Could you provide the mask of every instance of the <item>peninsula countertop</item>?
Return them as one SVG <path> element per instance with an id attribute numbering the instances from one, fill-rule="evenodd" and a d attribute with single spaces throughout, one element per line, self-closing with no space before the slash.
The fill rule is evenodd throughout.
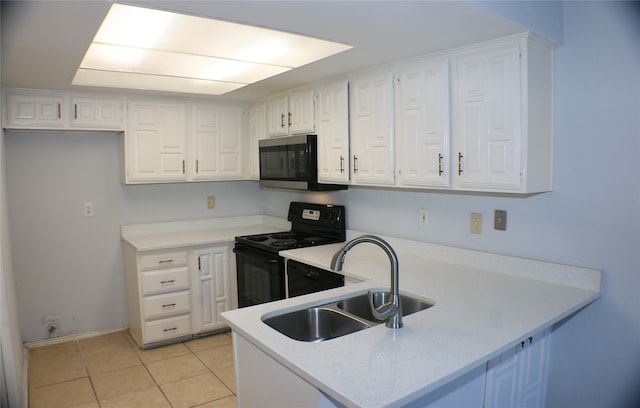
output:
<path id="1" fill-rule="evenodd" d="M 578 311 L 599 297 L 602 274 L 599 270 L 525 259 L 387 237 L 383 237 L 393 246 L 400 260 L 400 292 L 432 301 L 434 306 L 424 311 L 403 317 L 404 327 L 395 331 L 380 325 L 341 337 L 318 343 L 306 343 L 289 338 L 263 323 L 261 318 L 324 303 L 375 289 L 388 289 L 390 281 L 390 267 L 387 255 L 379 248 L 370 244 L 357 245 L 346 255 L 343 270 L 345 276 L 360 282 L 336 289 L 226 312 L 222 316 L 233 330 L 319 390 L 346 406 L 399 406 L 422 396 L 481 365 L 531 336 Z M 328 270 L 332 255 L 342 243 L 280 252 L 282 256 Z M 348 230 L 348 239 L 363 234 Z"/>

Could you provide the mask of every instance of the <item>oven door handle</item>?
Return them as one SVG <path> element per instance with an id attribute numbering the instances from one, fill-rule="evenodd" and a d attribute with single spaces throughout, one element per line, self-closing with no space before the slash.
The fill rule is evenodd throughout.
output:
<path id="1" fill-rule="evenodd" d="M 252 256 L 264 259 L 265 262 L 270 263 L 278 263 L 280 258 L 277 254 L 269 254 L 251 249 L 247 248 L 241 248 L 235 247 L 233 250 L 234 253 L 246 256 Z"/>

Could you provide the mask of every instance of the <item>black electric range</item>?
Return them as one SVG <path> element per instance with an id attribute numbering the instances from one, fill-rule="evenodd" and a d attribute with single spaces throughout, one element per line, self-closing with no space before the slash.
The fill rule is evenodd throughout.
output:
<path id="1" fill-rule="evenodd" d="M 296 202 L 291 202 L 288 214 L 287 220 L 291 222 L 291 230 L 274 233 L 243 236 L 235 237 L 236 245 L 251 247 L 256 249 L 273 253 L 277 253 L 282 250 L 300 248 L 342 242 L 346 240 L 345 213 L 345 206 L 338 206 Z"/>
<path id="2" fill-rule="evenodd" d="M 238 291 L 238 306 L 242 307 L 286 298 L 286 283 L 284 259 L 278 255 L 279 251 L 291 249 L 302 248 L 334 243 L 344 242 L 346 238 L 345 207 L 339 206 L 298 202 L 291 202 L 288 213 L 287 220 L 291 222 L 291 230 L 274 233 L 243 236 L 235 237 L 235 245 Z"/>

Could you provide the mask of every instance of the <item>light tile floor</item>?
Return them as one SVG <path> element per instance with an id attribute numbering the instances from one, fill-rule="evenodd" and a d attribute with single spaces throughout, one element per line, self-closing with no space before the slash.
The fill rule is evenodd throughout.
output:
<path id="1" fill-rule="evenodd" d="M 231 336 L 228 332 L 147 350 L 140 350 L 126 330 L 104 335 L 31 349 L 29 353 L 29 408 L 186 408 L 190 407 L 213 408 L 225 408 L 236 407 L 236 389 Z"/>

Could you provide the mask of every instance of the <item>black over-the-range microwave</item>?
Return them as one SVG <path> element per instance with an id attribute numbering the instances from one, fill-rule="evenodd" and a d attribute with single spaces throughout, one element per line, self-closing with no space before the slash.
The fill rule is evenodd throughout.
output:
<path id="1" fill-rule="evenodd" d="M 318 182 L 318 144 L 317 135 L 296 135 L 296 136 L 259 140 L 259 151 L 260 185 L 266 187 L 315 191 L 346 190 L 349 186 L 338 184 L 326 184 Z"/>

